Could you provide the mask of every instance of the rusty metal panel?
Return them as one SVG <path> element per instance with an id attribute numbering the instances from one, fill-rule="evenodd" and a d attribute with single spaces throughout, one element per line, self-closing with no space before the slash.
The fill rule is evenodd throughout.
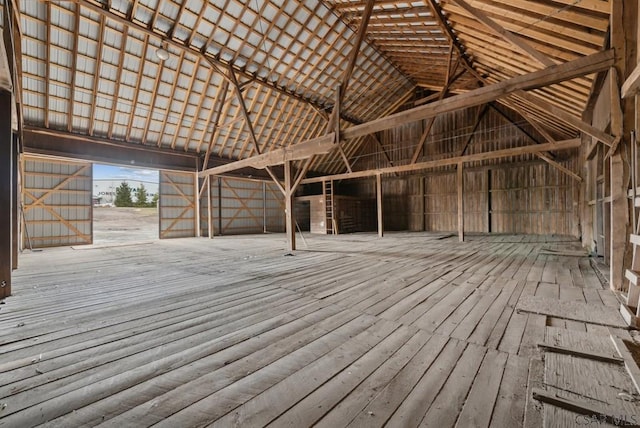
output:
<path id="1" fill-rule="evenodd" d="M 160 231 L 159 235 L 161 239 L 167 238 L 196 237 L 196 206 L 195 173 L 188 173 L 171 171 L 160 171 L 159 194 L 159 225 Z"/>
<path id="2" fill-rule="evenodd" d="M 25 156 L 23 160 L 24 177 L 22 191 L 22 200 L 24 213 L 23 234 L 23 248 L 31 248 L 86 244 L 92 244 L 92 164 L 88 162 L 80 162 L 57 158 Z"/>

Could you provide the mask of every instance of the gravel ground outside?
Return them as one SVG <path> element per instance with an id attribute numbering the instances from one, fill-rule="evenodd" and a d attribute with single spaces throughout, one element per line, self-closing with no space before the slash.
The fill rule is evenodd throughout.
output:
<path id="1" fill-rule="evenodd" d="M 94 207 L 93 211 L 94 223 L 93 221 L 94 244 L 99 244 L 140 241 L 146 241 L 158 239 L 158 213 L 157 208 L 129 208 L 107 207 Z"/>

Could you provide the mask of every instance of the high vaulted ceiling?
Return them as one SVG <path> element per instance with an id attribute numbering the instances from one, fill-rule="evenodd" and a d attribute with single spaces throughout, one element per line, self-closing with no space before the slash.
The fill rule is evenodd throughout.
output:
<path id="1" fill-rule="evenodd" d="M 341 81 L 349 81 L 340 109 L 343 128 L 389 114 L 407 103 L 447 88 L 450 93 L 458 93 L 603 50 L 606 39 L 610 5 L 606 0 L 467 0 L 375 1 L 368 16 L 367 1 L 345 0 L 20 0 L 22 19 L 22 100 L 26 125 L 147 146 L 235 159 L 241 159 L 324 135 Z M 536 98 L 548 101 L 579 118 L 588 100 L 594 75 L 536 90 Z M 558 122 L 547 110 L 517 94 L 502 101 L 558 137 L 576 136 L 576 130 Z M 329 173 L 343 172 L 345 166 L 336 150 L 315 160 L 311 169 Z M 369 23 L 349 79 L 351 55 L 363 17 Z M 346 158 L 356 155 L 363 139 L 355 139 L 344 144 Z M 162 62 L 155 52 L 163 45 L 170 55 Z M 242 102 L 252 123 L 245 120 Z"/>

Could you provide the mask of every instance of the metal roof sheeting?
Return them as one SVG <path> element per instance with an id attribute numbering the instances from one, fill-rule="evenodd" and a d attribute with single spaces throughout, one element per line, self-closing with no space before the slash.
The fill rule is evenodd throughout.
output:
<path id="1" fill-rule="evenodd" d="M 366 0 L 228 0 L 223 3 L 213 0 L 88 0 L 57 2 L 36 0 L 21 0 L 22 28 L 23 97 L 25 121 L 30 125 L 154 146 L 201 153 L 210 150 L 212 155 L 240 159 L 257 153 L 232 87 L 225 84 L 228 65 L 236 74 L 262 152 L 292 144 L 323 134 L 336 90 L 344 74 Z M 543 67 L 495 34 L 456 0 L 376 1 L 368 26 L 366 41 L 362 46 L 340 111 L 354 122 L 373 120 L 396 109 L 419 86 L 438 92 L 446 84 L 447 74 L 459 60 L 466 62 L 490 84 Z M 558 63 L 601 50 L 605 40 L 608 21 L 608 1 L 465 0 L 469 4 Z M 589 76 L 536 91 L 538 95 L 579 117 L 587 101 L 593 77 Z M 576 133 L 525 101 L 513 100 L 542 123 L 562 134 Z M 332 173 L 345 169 L 338 154 L 334 152 L 315 160 L 312 169 Z M 456 93 L 478 86 L 476 77 L 466 72 L 449 89 Z M 360 139 L 342 144 L 348 157 L 358 151 Z M 162 46 L 171 54 L 165 62 L 158 59 L 155 51 Z M 226 90 L 226 100 L 217 111 Z"/>

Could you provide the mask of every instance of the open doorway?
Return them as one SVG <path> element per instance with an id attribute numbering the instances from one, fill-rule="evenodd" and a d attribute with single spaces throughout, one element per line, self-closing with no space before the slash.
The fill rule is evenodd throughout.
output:
<path id="1" fill-rule="evenodd" d="M 144 241 L 158 239 L 158 218 L 159 172 L 155 170 L 98 164 L 93 164 L 93 244 L 105 244 Z"/>

